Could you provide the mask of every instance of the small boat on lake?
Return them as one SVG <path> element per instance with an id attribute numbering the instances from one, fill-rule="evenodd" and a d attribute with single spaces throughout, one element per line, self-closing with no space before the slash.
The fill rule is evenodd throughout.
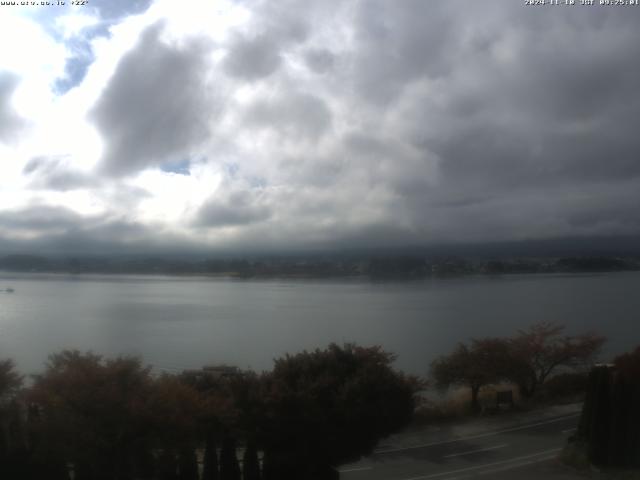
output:
<path id="1" fill-rule="evenodd" d="M 11 287 L 7 287 L 4 291 L 4 292 L 9 293 L 14 293 L 15 290 Z"/>

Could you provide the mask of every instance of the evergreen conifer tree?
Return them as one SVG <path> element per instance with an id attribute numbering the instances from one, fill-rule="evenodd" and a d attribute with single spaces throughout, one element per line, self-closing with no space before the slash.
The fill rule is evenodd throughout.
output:
<path id="1" fill-rule="evenodd" d="M 255 443 L 251 441 L 248 443 L 244 453 L 243 460 L 243 480 L 260 480 L 261 477 L 260 472 L 260 468 L 257 449 Z"/>
<path id="2" fill-rule="evenodd" d="M 197 458 L 194 449 L 185 447 L 180 450 L 178 462 L 179 470 L 179 474 L 178 476 L 179 480 L 199 480 Z"/>
<path id="3" fill-rule="evenodd" d="M 176 459 L 174 453 L 167 449 L 164 449 L 161 453 L 158 459 L 158 480 L 178 480 L 177 473 L 177 464 Z"/>
<path id="4" fill-rule="evenodd" d="M 241 480 L 240 469 L 236 454 L 236 442 L 232 437 L 226 436 L 222 444 L 220 459 L 220 480 Z"/>
<path id="5" fill-rule="evenodd" d="M 202 480 L 219 480 L 219 473 L 218 458 L 216 450 L 216 445 L 213 439 L 210 437 L 208 437 L 205 445 L 204 460 Z"/>

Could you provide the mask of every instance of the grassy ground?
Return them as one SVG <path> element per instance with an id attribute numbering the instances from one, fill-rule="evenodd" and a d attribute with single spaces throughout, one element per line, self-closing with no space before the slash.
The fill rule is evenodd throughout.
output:
<path id="1" fill-rule="evenodd" d="M 519 396 L 517 388 L 513 385 L 505 384 L 484 386 L 479 393 L 479 402 L 482 409 L 478 412 L 473 412 L 470 405 L 471 399 L 470 389 L 464 387 L 454 388 L 445 393 L 438 395 L 431 395 L 425 398 L 423 404 L 418 408 L 414 417 L 414 426 L 428 425 L 436 423 L 445 423 L 462 420 L 480 415 L 495 415 L 510 412 L 522 412 L 553 405 L 560 405 L 581 402 L 583 398 L 583 394 L 575 392 L 556 396 L 540 395 L 533 399 L 524 399 Z M 514 403 L 513 408 L 502 404 L 499 409 L 496 405 L 496 392 L 510 389 L 513 393 Z"/>

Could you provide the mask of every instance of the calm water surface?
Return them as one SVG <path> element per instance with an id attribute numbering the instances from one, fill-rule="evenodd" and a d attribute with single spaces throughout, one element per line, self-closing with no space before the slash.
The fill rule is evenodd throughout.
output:
<path id="1" fill-rule="evenodd" d="M 158 369 L 174 370 L 218 363 L 227 363 L 260 370 L 270 369 L 273 358 L 286 353 L 326 346 L 329 342 L 356 342 L 363 345 L 379 344 L 398 355 L 397 366 L 412 373 L 425 374 L 433 357 L 448 351 L 458 342 L 479 336 L 510 335 L 534 322 L 545 320 L 564 322 L 572 334 L 594 329 L 609 337 L 604 357 L 629 349 L 640 343 L 640 272 L 596 275 L 529 275 L 443 279 L 404 283 L 373 283 L 362 280 L 355 281 L 244 280 L 164 277 L 108 276 L 41 276 L 0 273 L 0 288 L 14 287 L 15 293 L 0 293 L 0 358 L 12 357 L 25 374 L 40 371 L 48 354 L 67 347 L 107 354 L 135 354 Z"/>

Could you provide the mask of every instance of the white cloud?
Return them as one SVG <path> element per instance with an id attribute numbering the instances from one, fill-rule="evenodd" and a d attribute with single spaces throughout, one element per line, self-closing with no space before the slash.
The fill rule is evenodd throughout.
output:
<path id="1" fill-rule="evenodd" d="M 139 219 L 143 221 L 156 222 L 163 222 L 167 224 L 182 227 L 191 223 L 191 218 L 194 213 L 210 196 L 215 194 L 222 180 L 222 174 L 207 166 L 199 166 L 191 170 L 190 175 L 184 175 L 156 170 L 145 170 L 129 183 L 148 192 L 149 196 L 142 199 L 138 208 Z"/>
<path id="2" fill-rule="evenodd" d="M 80 12 L 75 12 L 70 14 L 60 16 L 55 19 L 55 23 L 57 28 L 61 33 L 64 39 L 68 40 L 83 33 L 83 31 L 90 27 L 93 27 L 100 24 L 100 18 L 95 15 L 91 15 Z"/>
<path id="3" fill-rule="evenodd" d="M 40 95 L 39 91 L 46 87 L 50 79 L 61 73 L 64 66 L 65 54 L 65 48 L 53 40 L 40 25 L 30 18 L 20 14 L 19 9 L 5 8 L 0 16 L 0 41 L 3 46 L 0 50 L 0 69 L 13 72 L 22 78 L 27 83 L 29 88 L 37 88 L 37 91 L 31 91 L 35 96 Z M 21 97 L 20 108 L 24 108 L 25 112 L 34 113 L 33 101 L 26 92 Z"/>
<path id="4" fill-rule="evenodd" d="M 173 235 L 214 245 L 334 245 L 341 242 L 423 243 L 448 241 L 534 238 L 614 232 L 640 233 L 640 223 L 630 206 L 637 198 L 632 187 L 640 176 L 636 154 L 640 146 L 633 128 L 640 109 L 636 88 L 640 73 L 633 65 L 639 51 L 635 8 L 625 15 L 611 9 L 565 9 L 555 14 L 528 12 L 497 0 L 482 7 L 463 7 L 455 0 L 444 4 L 369 2 L 338 0 L 299 1 L 157 0 L 147 9 L 144 1 L 130 15 L 126 1 L 104 9 L 71 9 L 48 20 L 7 8 L 0 17 L 0 44 L 17 46 L 0 49 L 0 71 L 9 72 L 18 83 L 0 100 L 0 118 L 14 139 L 0 144 L 0 210 L 46 205 L 121 223 L 100 232 L 124 231 L 139 240 L 150 225 L 173 240 Z M 53 87 L 76 54 L 73 42 L 84 42 L 90 65 L 63 94 Z M 596 207 L 595 198 L 624 212 L 608 222 L 612 209 Z M 24 168 L 36 158 L 50 159 L 37 172 Z M 566 191 L 585 191 L 590 199 L 578 196 L 565 203 Z M 612 193 L 625 181 L 625 196 Z M 548 41 L 538 42 L 542 28 Z"/>

